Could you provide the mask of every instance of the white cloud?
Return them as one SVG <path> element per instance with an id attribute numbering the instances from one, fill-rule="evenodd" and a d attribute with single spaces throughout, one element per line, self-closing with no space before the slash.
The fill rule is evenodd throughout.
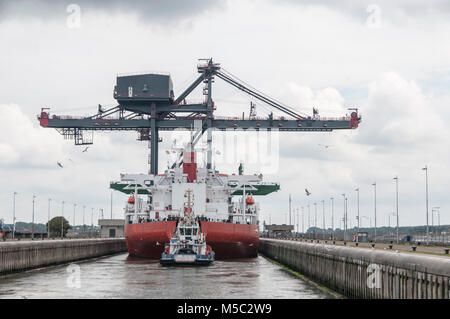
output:
<path id="1" fill-rule="evenodd" d="M 361 142 L 368 144 L 375 145 L 378 150 L 383 151 L 395 149 L 397 151 L 402 151 L 420 148 L 422 150 L 432 148 L 442 144 L 448 137 L 449 130 L 445 127 L 441 117 L 437 112 L 437 108 L 430 103 L 430 98 L 424 95 L 422 91 L 414 81 L 407 81 L 394 72 L 390 72 L 382 76 L 370 85 L 367 106 L 364 110 L 365 119 L 360 131 L 359 137 Z"/>
<path id="2" fill-rule="evenodd" d="M 53 132 L 36 128 L 38 123 L 32 123 L 30 119 L 21 111 L 18 105 L 10 104 L 0 104 L 0 126 L 1 130 L 0 139 L 0 162 L 4 165 L 18 166 L 21 168 L 48 168 L 56 165 L 56 160 L 62 157 L 64 152 L 63 147 L 63 142 L 59 136 Z"/>

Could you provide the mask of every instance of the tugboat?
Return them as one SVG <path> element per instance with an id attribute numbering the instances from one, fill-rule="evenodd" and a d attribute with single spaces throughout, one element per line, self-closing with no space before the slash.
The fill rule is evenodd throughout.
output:
<path id="1" fill-rule="evenodd" d="M 163 265 L 184 264 L 207 265 L 211 264 L 214 260 L 215 254 L 211 247 L 206 243 L 204 234 L 202 233 L 200 225 L 199 218 L 195 218 L 192 210 L 191 199 L 192 189 L 186 190 L 187 204 L 184 208 L 184 218 L 179 219 L 174 234 L 169 243 L 165 245 L 163 253 L 161 254 L 160 263 Z"/>

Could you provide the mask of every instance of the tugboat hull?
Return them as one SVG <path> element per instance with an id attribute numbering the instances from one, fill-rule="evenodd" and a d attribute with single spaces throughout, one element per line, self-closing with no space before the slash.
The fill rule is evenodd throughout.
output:
<path id="1" fill-rule="evenodd" d="M 212 252 L 208 255 L 192 255 L 194 254 L 186 255 L 180 255 L 168 254 L 162 253 L 160 260 L 161 265 L 207 265 L 211 264 L 214 260 L 214 252 Z"/>

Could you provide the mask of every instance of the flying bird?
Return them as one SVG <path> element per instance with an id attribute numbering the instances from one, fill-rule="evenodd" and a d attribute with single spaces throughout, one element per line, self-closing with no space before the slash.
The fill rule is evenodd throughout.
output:
<path id="1" fill-rule="evenodd" d="M 57 165 L 62 168 L 63 168 L 63 165 L 59 162 L 57 162 Z"/>
<path id="2" fill-rule="evenodd" d="M 305 188 L 305 191 L 307 196 L 311 195 L 311 192 L 309 191 Z"/>
<path id="3" fill-rule="evenodd" d="M 327 149 L 327 148 L 331 147 L 331 145 L 327 145 L 319 144 L 318 145 L 323 147 Z"/>
<path id="4" fill-rule="evenodd" d="M 84 153 L 85 151 L 86 153 L 89 147 L 88 145 L 82 152 Z"/>

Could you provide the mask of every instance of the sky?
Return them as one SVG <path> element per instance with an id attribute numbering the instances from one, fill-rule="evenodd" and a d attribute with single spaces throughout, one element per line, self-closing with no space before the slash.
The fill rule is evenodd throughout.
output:
<path id="1" fill-rule="evenodd" d="M 109 218 L 111 194 L 108 182 L 118 180 L 121 172 L 144 173 L 148 171 L 148 149 L 146 143 L 137 141 L 136 132 L 95 134 L 94 143 L 87 152 L 62 137 L 57 131 L 40 127 L 36 117 L 42 107 L 50 107 L 51 114 L 94 115 L 98 104 L 114 106 L 112 93 L 117 74 L 128 72 L 157 71 L 170 72 L 177 96 L 195 79 L 197 59 L 211 57 L 225 69 L 262 91 L 303 113 L 311 114 L 313 106 L 318 108 L 321 116 L 344 116 L 350 107 L 357 107 L 363 119 L 358 129 L 320 133 L 289 132 L 276 134 L 276 157 L 270 170 L 262 172 L 266 181 L 280 182 L 281 190 L 259 200 L 263 219 L 275 223 L 286 223 L 289 209 L 288 197 L 292 196 L 293 222 L 296 209 L 304 208 L 306 229 L 308 202 L 311 208 L 310 225 L 314 224 L 314 202 L 318 209 L 318 226 L 322 226 L 323 199 L 327 226 L 331 227 L 331 197 L 334 197 L 334 227 L 338 226 L 343 213 L 343 193 L 348 197 L 349 226 L 356 225 L 358 187 L 360 198 L 360 213 L 364 227 L 374 224 L 374 182 L 377 186 L 377 226 L 389 225 L 389 214 L 396 211 L 395 175 L 399 181 L 399 214 L 400 226 L 426 224 L 425 177 L 424 165 L 428 166 L 429 202 L 429 224 L 432 207 L 440 207 L 440 224 L 450 224 L 449 128 L 445 124 L 450 118 L 450 40 L 450 5 L 445 1 L 315 1 L 200 1 L 134 1 L 132 5 L 121 1 L 99 1 L 1 0 L 0 5 L 0 161 L 0 218 L 12 223 L 13 193 L 17 192 L 16 215 L 17 221 L 31 221 L 32 198 L 35 193 L 35 221 L 47 222 L 49 197 L 51 217 L 63 213 L 73 223 L 74 203 L 76 223 L 81 224 L 84 205 L 86 224 L 98 218 L 100 208 Z M 218 116 L 239 116 L 244 112 L 248 114 L 251 98 L 216 79 L 213 93 Z M 163 133 L 160 160 L 162 171 L 169 158 L 163 150 L 169 149 L 176 133 Z M 121 217 L 126 195 L 113 193 L 113 217 Z M 222 163 L 216 158 L 216 168 L 225 173 L 237 173 L 238 161 Z M 267 116 L 269 107 L 257 103 L 257 116 Z M 244 165 L 246 173 L 259 173 L 260 167 L 248 163 Z M 192 98 L 202 99 L 201 90 L 196 90 Z M 310 198 L 305 195 L 305 187 L 312 192 Z"/>

